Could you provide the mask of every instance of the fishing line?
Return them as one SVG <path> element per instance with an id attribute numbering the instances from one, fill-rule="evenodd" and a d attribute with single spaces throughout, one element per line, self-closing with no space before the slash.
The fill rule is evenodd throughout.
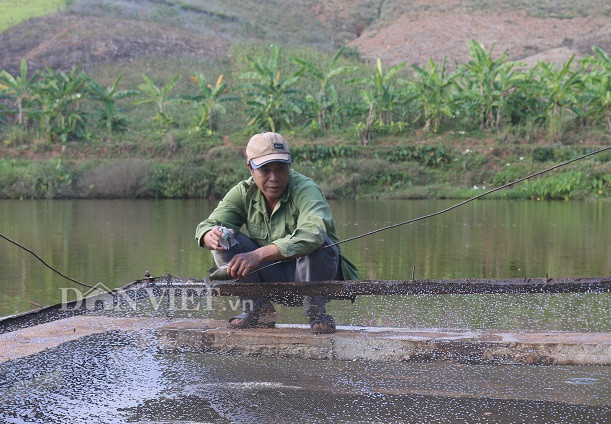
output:
<path id="1" fill-rule="evenodd" d="M 582 159 L 605 151 L 611 149 L 611 145 L 603 149 L 593 152 L 584 155 L 532 174 L 485 192 L 466 200 L 445 209 L 433 213 L 409 220 L 401 222 L 384 227 L 356 236 L 334 243 L 324 247 L 323 248 L 331 247 L 343 243 L 354 240 L 403 225 L 412 223 L 439 215 L 454 209 L 480 198 L 528 179 L 532 178 Z"/>
<path id="2" fill-rule="evenodd" d="M 48 268 L 62 277 L 68 280 L 85 287 L 96 289 L 96 288 L 90 285 L 81 282 L 77 280 L 65 275 L 45 262 L 42 258 L 39 257 L 36 253 L 15 241 L 7 237 L 0 233 L 0 237 L 15 245 L 31 254 L 44 265 Z"/>
<path id="3" fill-rule="evenodd" d="M 531 178 L 535 177 L 556 169 L 591 156 L 598 154 L 611 149 L 611 146 L 607 147 L 581 156 L 564 162 L 543 170 L 518 179 L 458 203 L 445 209 L 424 216 L 393 224 L 374 230 L 352 237 L 321 247 L 315 250 L 320 250 L 335 246 L 340 244 L 358 239 L 383 231 L 430 218 L 447 212 L 490 194 Z M 259 271 L 278 264 L 291 260 L 296 258 L 285 259 L 268 264 L 253 271 L 245 275 L 245 277 Z"/>

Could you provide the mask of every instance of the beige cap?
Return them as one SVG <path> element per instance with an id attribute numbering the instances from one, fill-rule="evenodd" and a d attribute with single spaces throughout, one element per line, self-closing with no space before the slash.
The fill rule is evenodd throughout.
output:
<path id="1" fill-rule="evenodd" d="M 279 134 L 272 132 L 264 132 L 266 133 L 257 134 L 251 137 L 246 148 L 247 161 L 249 162 L 253 169 L 257 169 L 266 164 L 272 162 L 280 162 L 291 163 L 292 159 L 290 153 L 288 145 L 283 137 Z"/>

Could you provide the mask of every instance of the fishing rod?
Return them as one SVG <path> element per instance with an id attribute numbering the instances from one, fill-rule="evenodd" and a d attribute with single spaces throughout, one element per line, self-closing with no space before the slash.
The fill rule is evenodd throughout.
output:
<path id="1" fill-rule="evenodd" d="M 495 188 L 463 201 L 442 210 L 405 221 L 393 224 L 352 237 L 321 247 L 315 250 L 320 250 L 328 248 L 351 241 L 404 225 L 409 224 L 440 215 L 497 191 L 501 190 L 521 182 L 567 165 L 583 159 L 609 150 L 611 146 L 607 147 L 564 162 L 538 172 L 529 175 Z M 268 264 L 248 273 L 244 277 L 248 276 L 263 269 L 286 262 L 295 258 L 281 260 Z"/>

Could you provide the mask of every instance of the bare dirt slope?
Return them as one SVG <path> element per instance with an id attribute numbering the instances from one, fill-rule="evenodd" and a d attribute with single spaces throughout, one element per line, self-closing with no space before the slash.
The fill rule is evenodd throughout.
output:
<path id="1" fill-rule="evenodd" d="M 226 57 L 232 42 L 253 40 L 307 46 L 328 51 L 346 44 L 357 49 L 365 60 L 375 61 L 378 57 L 388 66 L 405 61 L 422 65 L 431 57 L 438 62 L 446 57 L 449 65 L 469 60 L 467 41 L 473 38 L 490 48 L 494 46 L 493 55 L 500 55 L 507 49 L 511 59 L 520 59 L 532 65 L 541 60 L 563 64 L 573 53 L 580 56 L 590 53 L 594 44 L 611 53 L 611 18 L 604 0 L 540 2 L 550 8 L 555 4 L 563 5 L 541 12 L 530 2 L 495 0 L 350 0 L 268 0 L 261 2 L 238 0 L 227 2 L 216 0 L 180 2 L 152 2 L 123 0 L 105 9 L 97 3 L 80 0 L 75 5 L 86 4 L 69 13 L 31 20 L 0 34 L 0 68 L 15 72 L 21 58 L 27 58 L 32 69 L 50 66 L 56 69 L 69 69 L 79 63 L 85 65 L 103 62 L 124 62 L 137 57 L 148 56 L 172 57 L 193 56 L 203 60 L 214 60 Z M 175 9 L 157 9 L 159 4 L 169 4 Z M 581 9 L 569 8 L 573 4 L 582 5 Z M 129 4 L 132 9 L 118 7 Z"/>
<path id="2" fill-rule="evenodd" d="M 611 19 L 603 17 L 578 17 L 567 19 L 529 17 L 523 13 L 505 13 L 496 15 L 485 12 L 472 12 L 456 10 L 450 13 L 439 11 L 421 11 L 403 14 L 395 17 L 386 24 L 374 24 L 349 44 L 361 51 L 364 58 L 371 60 L 381 58 L 383 62 L 392 65 L 405 61 L 423 65 L 429 57 L 439 62 L 446 58 L 449 65 L 469 60 L 468 40 L 475 39 L 498 55 L 508 50 L 511 59 L 520 59 L 531 65 L 540 60 L 557 63 L 564 63 L 573 54 L 580 56 L 590 53 L 592 45 L 597 45 L 608 52 L 611 46 Z"/>
<path id="3" fill-rule="evenodd" d="M 79 0 L 67 12 L 50 17 L 34 19 L 0 33 L 0 69 L 17 70 L 21 58 L 27 58 L 32 69 L 37 69 L 47 65 L 57 69 L 69 69 L 78 63 L 120 62 L 143 56 L 174 57 L 194 56 L 202 60 L 214 60 L 228 55 L 230 43 L 248 41 L 306 46 L 321 50 L 334 50 L 358 36 L 372 21 L 370 7 L 376 7 L 381 0 L 356 0 L 350 3 L 345 0 L 334 0 L 322 2 L 318 0 L 267 0 L 259 3 L 249 0 L 216 1 L 212 0 L 168 1 L 148 0 L 125 0 L 110 2 L 96 2 L 92 0 Z"/>

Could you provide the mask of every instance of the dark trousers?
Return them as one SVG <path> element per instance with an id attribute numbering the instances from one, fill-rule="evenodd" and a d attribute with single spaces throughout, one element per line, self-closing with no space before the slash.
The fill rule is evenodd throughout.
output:
<path id="1" fill-rule="evenodd" d="M 271 266 L 256 272 L 242 279 L 243 283 L 262 282 L 297 282 L 342 280 L 339 252 L 336 246 L 319 249 L 307 255 Z M 301 296 L 286 294 L 286 295 L 263 297 L 240 297 L 241 302 L 245 310 L 258 309 L 271 300 L 287 306 L 298 306 L 303 305 L 304 311 L 310 323 L 328 320 L 326 314 L 326 304 L 328 300 L 326 296 Z M 239 231 L 235 236 L 238 243 L 225 251 L 211 251 L 217 265 L 228 263 L 236 254 L 250 252 L 260 247 L 251 239 Z M 332 244 L 332 240 L 328 239 L 322 245 L 326 246 Z M 261 266 L 265 266 L 270 262 L 261 264 Z"/>

